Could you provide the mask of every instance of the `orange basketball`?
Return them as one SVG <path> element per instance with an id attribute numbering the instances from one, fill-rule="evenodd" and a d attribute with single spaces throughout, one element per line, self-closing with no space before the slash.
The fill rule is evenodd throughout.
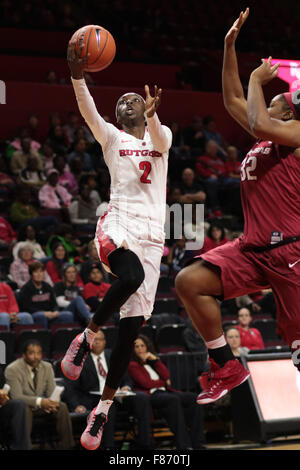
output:
<path id="1" fill-rule="evenodd" d="M 110 32 L 101 26 L 95 25 L 89 25 L 81 28 L 74 33 L 70 41 L 76 40 L 75 50 L 79 50 L 81 45 L 84 44 L 80 57 L 82 58 L 87 57 L 87 61 L 84 66 L 84 70 L 90 72 L 96 72 L 104 69 L 108 67 L 114 59 L 116 52 L 116 47 L 114 39 Z"/>

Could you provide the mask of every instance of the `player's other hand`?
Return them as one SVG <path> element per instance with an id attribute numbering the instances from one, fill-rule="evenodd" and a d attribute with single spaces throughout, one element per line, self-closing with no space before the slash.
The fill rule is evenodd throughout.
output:
<path id="1" fill-rule="evenodd" d="M 83 78 L 83 68 L 85 63 L 87 59 L 87 57 L 81 57 L 81 53 L 84 46 L 83 42 L 77 52 L 75 48 L 76 42 L 74 39 L 71 43 L 71 40 L 68 45 L 67 54 L 67 59 L 69 67 L 71 72 L 71 76 L 75 79 L 79 79 Z"/>
<path id="2" fill-rule="evenodd" d="M 234 44 L 237 37 L 242 26 L 246 20 L 249 14 L 249 8 L 247 8 L 244 13 L 243 11 L 239 14 L 239 18 L 235 21 L 233 25 L 228 32 L 225 37 L 225 44 L 227 47 L 232 45 Z"/>
<path id="3" fill-rule="evenodd" d="M 146 115 L 148 118 L 153 117 L 157 109 L 160 104 L 161 100 L 162 89 L 157 87 L 155 84 L 154 89 L 154 96 L 151 96 L 148 85 L 145 85 L 145 89 L 146 99 L 145 109 Z"/>
<path id="4" fill-rule="evenodd" d="M 277 76 L 280 64 L 279 62 L 272 66 L 271 64 L 272 60 L 272 59 L 271 55 L 268 59 L 260 59 L 262 60 L 262 64 L 252 72 L 251 77 L 251 78 L 255 78 L 257 80 L 263 85 L 267 84 L 269 82 Z"/>

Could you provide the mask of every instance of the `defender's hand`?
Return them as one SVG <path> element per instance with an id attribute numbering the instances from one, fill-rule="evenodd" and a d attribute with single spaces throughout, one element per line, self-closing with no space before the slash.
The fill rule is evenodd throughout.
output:
<path id="1" fill-rule="evenodd" d="M 260 59 L 262 60 L 262 64 L 252 72 L 251 76 L 253 79 L 253 77 L 261 83 L 261 85 L 265 85 L 273 79 L 278 75 L 278 69 L 280 65 L 280 63 L 279 62 L 272 66 L 271 63 L 272 59 L 271 55 L 268 59 Z"/>
<path id="2" fill-rule="evenodd" d="M 230 46 L 234 44 L 237 37 L 242 26 L 246 20 L 249 14 L 249 8 L 247 8 L 245 12 L 242 11 L 239 16 L 239 18 L 235 21 L 233 25 L 228 32 L 225 37 L 225 44 L 226 46 Z"/>

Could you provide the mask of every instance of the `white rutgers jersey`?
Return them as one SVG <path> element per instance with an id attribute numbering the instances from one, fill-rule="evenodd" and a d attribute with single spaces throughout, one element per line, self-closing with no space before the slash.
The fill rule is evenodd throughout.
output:
<path id="1" fill-rule="evenodd" d="M 172 142 L 172 133 L 168 127 L 161 125 L 156 113 L 153 117 L 147 120 L 147 125 L 143 139 L 138 139 L 131 135 L 106 122 L 98 113 L 94 102 L 83 79 L 77 80 L 72 80 L 79 108 L 82 115 L 93 133 L 94 137 L 102 146 L 104 158 L 110 172 L 111 180 L 110 207 L 137 216 L 150 217 L 163 226 L 165 220 L 166 190 L 168 163 L 168 151 Z"/>

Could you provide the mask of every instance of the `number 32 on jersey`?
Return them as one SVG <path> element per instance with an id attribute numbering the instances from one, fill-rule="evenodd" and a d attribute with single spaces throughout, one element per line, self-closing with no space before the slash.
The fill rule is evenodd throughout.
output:
<path id="1" fill-rule="evenodd" d="M 241 166 L 241 181 L 250 180 L 257 180 L 257 176 L 252 174 L 255 170 L 257 165 L 257 157 L 253 156 L 244 159 Z"/>

